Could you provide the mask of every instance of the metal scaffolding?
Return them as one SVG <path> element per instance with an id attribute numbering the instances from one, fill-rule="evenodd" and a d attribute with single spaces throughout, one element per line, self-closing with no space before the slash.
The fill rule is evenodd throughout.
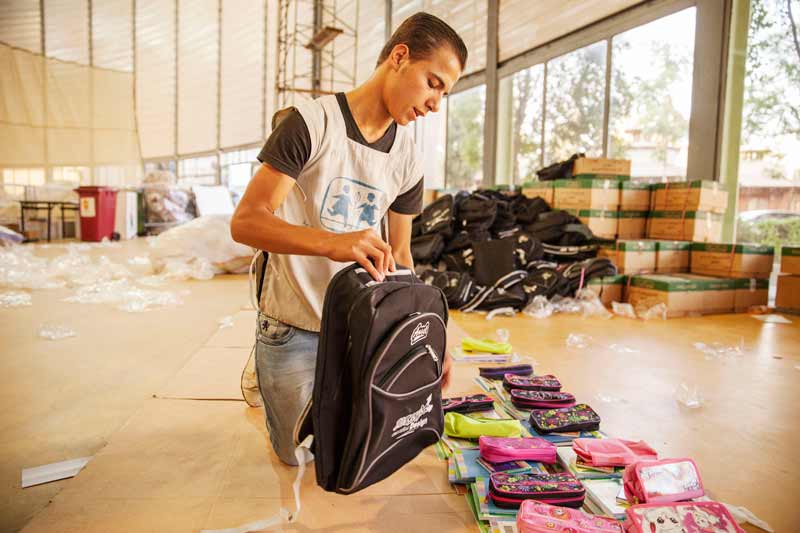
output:
<path id="1" fill-rule="evenodd" d="M 277 71 L 276 86 L 278 110 L 293 105 L 298 95 L 312 98 L 353 88 L 356 82 L 357 50 L 357 28 L 359 0 L 279 0 Z"/>

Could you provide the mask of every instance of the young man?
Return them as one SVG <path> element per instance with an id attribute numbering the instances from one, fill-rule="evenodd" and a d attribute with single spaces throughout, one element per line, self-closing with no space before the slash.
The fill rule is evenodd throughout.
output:
<path id="1" fill-rule="evenodd" d="M 231 221 L 231 232 L 234 240 L 269 253 L 257 324 L 256 369 L 272 446 L 283 462 L 295 465 L 293 428 L 312 392 L 324 292 L 333 275 L 352 261 L 360 264 L 378 281 L 398 264 L 413 268 L 410 250 L 411 218 L 422 210 L 423 172 L 414 155 L 414 143 L 407 125 L 418 117 L 438 111 L 441 100 L 455 84 L 465 66 L 468 51 L 458 34 L 439 18 L 420 12 L 403 22 L 384 47 L 372 77 L 354 90 L 302 103 L 283 115 L 258 157 L 263 164 L 252 179 Z M 380 239 L 380 223 L 385 215 L 388 219 L 388 243 Z M 449 361 L 446 357 L 443 384 L 448 383 Z"/>

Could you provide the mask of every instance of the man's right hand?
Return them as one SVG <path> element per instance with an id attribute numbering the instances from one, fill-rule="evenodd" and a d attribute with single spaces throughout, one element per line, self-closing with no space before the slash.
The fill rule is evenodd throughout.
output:
<path id="1" fill-rule="evenodd" d="M 373 279 L 383 281 L 387 272 L 395 271 L 395 264 L 390 245 L 382 240 L 378 234 L 372 229 L 366 229 L 360 231 L 336 234 L 328 240 L 325 256 L 334 261 L 343 262 L 355 261 L 369 272 Z"/>

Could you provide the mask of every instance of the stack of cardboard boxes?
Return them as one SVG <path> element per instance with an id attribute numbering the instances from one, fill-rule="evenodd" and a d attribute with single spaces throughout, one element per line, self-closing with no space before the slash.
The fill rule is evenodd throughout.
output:
<path id="1" fill-rule="evenodd" d="M 781 250 L 781 259 L 780 274 L 778 278 L 776 299 L 775 306 L 779 311 L 793 313 L 800 313 L 800 247 L 783 247 Z"/>
<path id="2" fill-rule="evenodd" d="M 580 158 L 575 161 L 573 168 L 573 179 L 557 180 L 553 183 L 554 190 L 553 205 L 556 209 L 562 209 L 576 216 L 591 229 L 595 236 L 604 239 L 615 239 L 619 233 L 621 197 L 620 192 L 620 183 L 630 180 L 630 160 L 619 160 L 596 158 Z M 632 234 L 631 226 L 639 223 L 626 216 L 623 231 L 627 234 Z M 642 237 L 644 228 L 642 223 Z"/>
<path id="3" fill-rule="evenodd" d="M 695 180 L 686 182 L 670 183 L 660 183 L 652 185 L 652 200 L 646 235 L 652 239 L 660 239 L 703 242 L 720 242 L 722 231 L 722 215 L 727 208 L 728 196 L 727 191 L 716 182 L 704 180 Z"/>
<path id="4" fill-rule="evenodd" d="M 633 306 L 646 308 L 659 303 L 666 304 L 668 317 L 684 316 L 690 314 L 705 314 L 747 312 L 752 306 L 765 306 L 768 302 L 769 279 L 772 269 L 774 251 L 772 247 L 749 245 L 713 244 L 696 242 L 691 244 L 690 260 L 691 274 L 661 274 L 632 276 L 627 294 L 628 300 Z"/>

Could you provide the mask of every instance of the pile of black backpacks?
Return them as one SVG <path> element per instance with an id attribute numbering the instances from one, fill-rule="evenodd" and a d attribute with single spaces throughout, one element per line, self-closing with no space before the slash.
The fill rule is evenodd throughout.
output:
<path id="1" fill-rule="evenodd" d="M 489 311 L 502 308 L 522 309 L 537 296 L 571 296 L 591 278 L 616 275 L 616 267 L 606 258 L 597 258 L 598 243 L 591 231 L 579 219 L 564 211 L 551 209 L 545 200 L 491 190 L 479 190 L 472 193 L 462 192 L 443 195 L 427 206 L 413 222 L 411 250 L 417 271 L 424 282 L 439 287 L 445 294 L 451 309 L 466 311 Z"/>

